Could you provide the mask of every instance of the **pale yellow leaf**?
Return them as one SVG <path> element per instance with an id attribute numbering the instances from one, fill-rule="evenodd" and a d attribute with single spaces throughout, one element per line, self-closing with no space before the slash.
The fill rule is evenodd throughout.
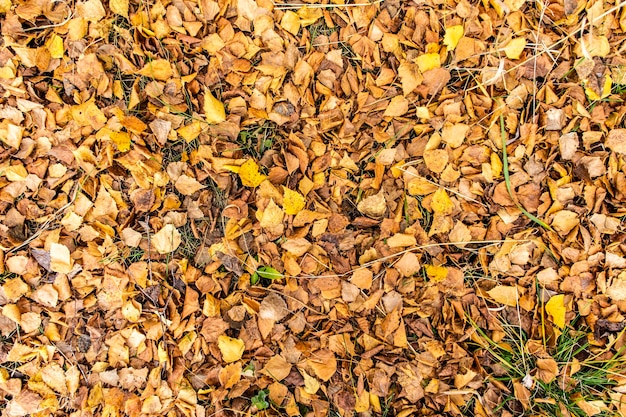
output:
<path id="1" fill-rule="evenodd" d="M 11 8 L 12 4 L 13 4 L 11 0 L 0 0 L 0 13 L 7 13 Z"/>
<path id="2" fill-rule="evenodd" d="M 204 105 L 203 107 L 205 114 L 206 121 L 210 124 L 216 124 L 226 121 L 226 116 L 225 109 L 223 103 L 213 96 L 209 90 L 205 88 L 204 97 Z"/>
<path id="3" fill-rule="evenodd" d="M 375 218 L 379 218 L 383 217 L 386 212 L 387 208 L 386 200 L 382 191 L 376 194 L 365 198 L 358 203 L 357 208 L 361 213 L 367 216 Z"/>
<path id="4" fill-rule="evenodd" d="M 517 287 L 512 286 L 508 286 L 498 285 L 492 289 L 487 292 L 492 299 L 496 302 L 502 304 L 510 306 L 517 306 L 519 297 L 520 295 Z"/>
<path id="5" fill-rule="evenodd" d="M 176 131 L 178 135 L 182 137 L 187 143 L 189 143 L 198 137 L 202 130 L 202 125 L 199 120 L 195 120 L 190 123 L 180 128 Z"/>
<path id="6" fill-rule="evenodd" d="M 302 26 L 308 26 L 314 23 L 323 16 L 323 11 L 319 8 L 309 8 L 305 6 L 300 8 L 299 8 L 297 13 L 300 18 L 300 22 Z"/>
<path id="7" fill-rule="evenodd" d="M 41 317 L 39 313 L 32 312 L 28 312 L 21 315 L 21 319 L 19 323 L 24 333 L 28 333 L 32 332 L 40 328 L 42 322 Z"/>
<path id="8" fill-rule="evenodd" d="M 103 127 L 107 120 L 106 116 L 104 114 L 96 105 L 93 100 L 72 107 L 70 112 L 73 120 L 77 122 L 81 126 L 90 126 L 94 129 L 99 129 Z"/>
<path id="9" fill-rule="evenodd" d="M 27 294 L 29 290 L 29 286 L 20 278 L 19 277 L 15 278 L 11 278 L 6 280 L 2 286 L 3 291 L 5 296 L 9 301 L 14 302 L 20 299 L 22 296 Z"/>
<path id="10" fill-rule="evenodd" d="M 575 212 L 568 210 L 562 210 L 557 212 L 552 220 L 552 226 L 557 232 L 563 236 L 568 234 L 574 228 L 579 225 L 580 221 L 579 215 Z"/>
<path id="11" fill-rule="evenodd" d="M 417 65 L 411 62 L 406 61 L 402 62 L 398 68 L 398 75 L 401 81 L 402 85 L 403 93 L 405 96 L 412 92 L 416 88 L 423 83 L 424 79 L 423 75 L 420 72 Z"/>
<path id="12" fill-rule="evenodd" d="M 52 362 L 41 369 L 41 376 L 44 383 L 62 395 L 66 395 L 68 392 L 65 373 L 59 364 L 55 362 Z"/>
<path id="13" fill-rule="evenodd" d="M 598 36 L 588 33 L 580 38 L 579 42 L 574 49 L 577 56 L 589 59 L 597 56 L 605 58 L 610 52 L 610 44 L 606 36 Z"/>
<path id="14" fill-rule="evenodd" d="M 114 13 L 125 17 L 128 18 L 129 2 L 129 0 L 110 0 L 109 3 L 111 11 Z"/>
<path id="15" fill-rule="evenodd" d="M 299 371 L 303 377 L 305 386 L 304 387 L 304 391 L 308 394 L 312 395 L 316 394 L 319 389 L 320 389 L 320 385 L 319 381 L 315 378 L 311 376 L 303 370 L 300 369 Z"/>
<path id="16" fill-rule="evenodd" d="M 122 306 L 122 314 L 126 320 L 132 323 L 137 323 L 141 317 L 142 309 L 142 305 L 133 300 L 129 298 Z"/>
<path id="17" fill-rule="evenodd" d="M 68 248 L 64 245 L 56 243 L 52 243 L 50 249 L 50 270 L 54 272 L 62 273 L 66 274 L 72 271 L 72 262 L 70 256 L 70 252 Z"/>
<path id="18" fill-rule="evenodd" d="M 284 216 L 284 211 L 276 204 L 272 198 L 267 206 L 260 216 L 260 226 L 263 228 L 271 228 L 282 224 Z"/>
<path id="19" fill-rule="evenodd" d="M 407 113 L 409 108 L 409 101 L 401 95 L 392 98 L 383 115 L 385 117 L 398 117 L 403 115 Z"/>
<path id="20" fill-rule="evenodd" d="M 508 43 L 504 48 L 505 53 L 508 58 L 514 60 L 519 59 L 521 54 L 526 46 L 526 38 L 515 38 Z"/>
<path id="21" fill-rule="evenodd" d="M 203 185 L 194 178 L 188 176 L 183 174 L 178 177 L 175 183 L 175 187 L 181 194 L 189 196 L 206 187 Z"/>
<path id="22" fill-rule="evenodd" d="M 159 232 L 152 236 L 151 242 L 154 248 L 161 254 L 166 254 L 172 252 L 178 248 L 182 241 L 181 235 L 179 231 L 171 224 L 166 224 Z"/>
<path id="23" fill-rule="evenodd" d="M 239 339 L 232 338 L 224 335 L 218 336 L 218 346 L 222 355 L 223 360 L 228 363 L 238 361 L 242 356 L 245 350 L 245 345 L 243 340 Z"/>

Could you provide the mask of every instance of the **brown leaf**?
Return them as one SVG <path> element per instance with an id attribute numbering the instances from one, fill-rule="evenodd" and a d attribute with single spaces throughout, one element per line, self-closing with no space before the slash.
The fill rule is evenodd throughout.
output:
<path id="1" fill-rule="evenodd" d="M 315 375 L 324 381 L 328 381 L 335 373 L 337 369 L 337 361 L 334 354 L 329 350 L 325 349 L 321 349 L 316 351 L 312 353 L 310 358 L 307 360 L 307 364 L 312 368 L 315 373 Z"/>

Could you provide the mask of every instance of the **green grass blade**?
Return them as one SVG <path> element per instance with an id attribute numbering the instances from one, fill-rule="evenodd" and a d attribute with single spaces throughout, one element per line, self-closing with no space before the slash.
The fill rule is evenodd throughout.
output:
<path id="1" fill-rule="evenodd" d="M 511 185 L 508 166 L 508 158 L 506 146 L 506 139 L 504 127 L 504 123 L 502 113 L 500 116 L 501 138 L 502 142 L 503 162 L 503 173 L 505 181 L 506 188 L 508 193 L 510 197 L 513 201 L 518 209 L 528 218 L 540 226 L 550 231 L 554 231 L 551 226 L 546 223 L 527 211 L 524 207 L 519 204 L 514 197 Z"/>

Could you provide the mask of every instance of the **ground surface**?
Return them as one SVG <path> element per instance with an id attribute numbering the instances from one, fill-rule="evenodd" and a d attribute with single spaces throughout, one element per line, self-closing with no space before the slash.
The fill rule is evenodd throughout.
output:
<path id="1" fill-rule="evenodd" d="M 239 415 L 368 416 L 626 416 L 624 364 L 626 297 L 626 163 L 626 59 L 622 58 L 626 26 L 626 7 L 611 1 L 386 1 L 352 4 L 274 4 L 269 0 L 92 0 L 72 2 L 0 0 L 0 408 L 3 416 Z"/>

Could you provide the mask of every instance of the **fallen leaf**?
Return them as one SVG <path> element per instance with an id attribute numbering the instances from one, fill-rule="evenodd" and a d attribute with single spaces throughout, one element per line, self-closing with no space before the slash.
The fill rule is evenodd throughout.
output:
<path id="1" fill-rule="evenodd" d="M 454 208 L 454 204 L 448 195 L 445 189 L 439 188 L 433 195 L 431 206 L 435 214 L 444 215 L 448 215 L 452 213 Z"/>
<path id="2" fill-rule="evenodd" d="M 153 78 L 160 81 L 168 81 L 174 75 L 170 61 L 163 59 L 158 59 L 147 62 L 142 69 L 138 71 L 138 75 Z"/>
<path id="3" fill-rule="evenodd" d="M 226 362 L 229 363 L 238 361 L 242 356 L 245 350 L 245 344 L 243 340 L 229 337 L 224 335 L 218 336 L 218 346 L 222 355 L 222 359 Z"/>
<path id="4" fill-rule="evenodd" d="M 375 218 L 379 218 L 383 217 L 387 210 L 386 201 L 383 193 L 379 191 L 379 193 L 365 198 L 358 203 L 357 208 L 362 214 Z"/>
<path id="5" fill-rule="evenodd" d="M 504 51 L 508 59 L 516 60 L 519 59 L 526 46 L 526 39 L 520 37 L 513 39 L 504 46 Z"/>
<path id="6" fill-rule="evenodd" d="M 310 358 L 307 359 L 307 363 L 313 370 L 318 378 L 324 381 L 330 380 L 337 370 L 337 361 L 334 354 L 329 349 L 321 349 L 312 353 Z"/>
<path id="7" fill-rule="evenodd" d="M 113 13 L 123 16 L 127 18 L 128 18 L 129 2 L 128 0 L 110 0 L 109 3 L 110 8 Z"/>
<path id="8" fill-rule="evenodd" d="M 448 46 L 449 50 L 452 51 L 455 49 L 458 44 L 460 39 L 462 38 L 464 33 L 464 29 L 463 25 L 453 25 L 455 26 L 450 26 L 446 28 L 444 37 L 443 42 L 444 45 Z"/>
<path id="9" fill-rule="evenodd" d="M 260 222 L 260 226 L 264 228 L 270 228 L 275 226 L 282 225 L 284 214 L 283 210 L 279 206 L 275 204 L 273 198 L 267 206 L 263 211 L 261 215 Z"/>
<path id="10" fill-rule="evenodd" d="M 248 158 L 239 168 L 238 173 L 242 183 L 242 185 L 249 187 L 258 187 L 267 177 L 259 173 L 259 167 L 254 160 Z"/>
<path id="11" fill-rule="evenodd" d="M 497 303 L 515 307 L 518 305 L 519 301 L 520 294 L 517 287 L 511 286 L 498 285 L 486 293 Z"/>
<path id="12" fill-rule="evenodd" d="M 280 381 L 287 377 L 291 373 L 292 365 L 285 360 L 281 355 L 275 355 L 267 362 L 262 371 L 262 372 L 266 374 L 275 380 Z"/>
<path id="13" fill-rule="evenodd" d="M 287 305 L 283 298 L 276 294 L 272 293 L 265 297 L 260 306 L 259 311 L 259 317 L 264 319 L 271 320 L 277 322 L 283 319 L 289 312 Z"/>
<path id="14" fill-rule="evenodd" d="M 303 376 L 304 380 L 304 390 L 307 394 L 312 395 L 316 394 L 319 390 L 321 386 L 318 380 L 313 377 L 312 377 L 304 371 L 300 369 L 299 370 L 300 374 Z"/>
<path id="15" fill-rule="evenodd" d="M 565 320 L 566 308 L 564 302 L 564 297 L 563 293 L 558 295 L 552 296 L 545 306 L 546 312 L 548 312 L 552 318 L 553 323 L 560 328 L 564 328 L 565 324 Z"/>
<path id="16" fill-rule="evenodd" d="M 305 208 L 306 203 L 305 199 L 301 194 L 286 187 L 283 187 L 283 207 L 286 214 L 291 215 L 296 215 Z"/>
<path id="17" fill-rule="evenodd" d="M 195 179 L 184 174 L 179 176 L 175 183 L 175 187 L 181 194 L 190 196 L 194 194 L 198 191 L 206 187 L 199 182 Z"/>
<path id="18" fill-rule="evenodd" d="M 385 117 L 398 117 L 403 115 L 407 113 L 409 109 L 409 101 L 402 96 L 394 96 L 391 100 L 388 106 L 387 106 L 383 115 Z"/>
<path id="19" fill-rule="evenodd" d="M 72 271 L 72 262 L 69 249 L 65 245 L 54 243 L 52 243 L 50 247 L 50 271 L 57 272 L 67 274 Z"/>
<path id="20" fill-rule="evenodd" d="M 226 115 L 224 105 L 218 99 L 214 97 L 208 89 L 205 89 L 204 94 L 204 104 L 203 109 L 205 113 L 205 117 L 206 121 L 210 124 L 216 124 L 224 122 L 226 119 Z"/>
<path id="21" fill-rule="evenodd" d="M 151 241 L 152 245 L 158 253 L 163 254 L 170 253 L 176 250 L 180 245 L 182 241 L 181 235 L 177 228 L 171 224 L 166 224 L 161 230 L 152 236 Z"/>
<path id="22" fill-rule="evenodd" d="M 553 218 L 551 225 L 559 234 L 564 235 L 568 234 L 572 230 L 579 225 L 580 221 L 578 214 L 574 212 L 567 210 L 562 210 L 557 212 Z"/>
<path id="23" fill-rule="evenodd" d="M 440 282 L 446 279 L 448 273 L 448 269 L 442 266 L 426 265 L 425 267 L 426 273 L 430 280 L 434 282 Z"/>
<path id="24" fill-rule="evenodd" d="M 440 67 L 441 63 L 441 59 L 439 53 L 427 53 L 417 57 L 416 62 L 421 73 Z"/>

